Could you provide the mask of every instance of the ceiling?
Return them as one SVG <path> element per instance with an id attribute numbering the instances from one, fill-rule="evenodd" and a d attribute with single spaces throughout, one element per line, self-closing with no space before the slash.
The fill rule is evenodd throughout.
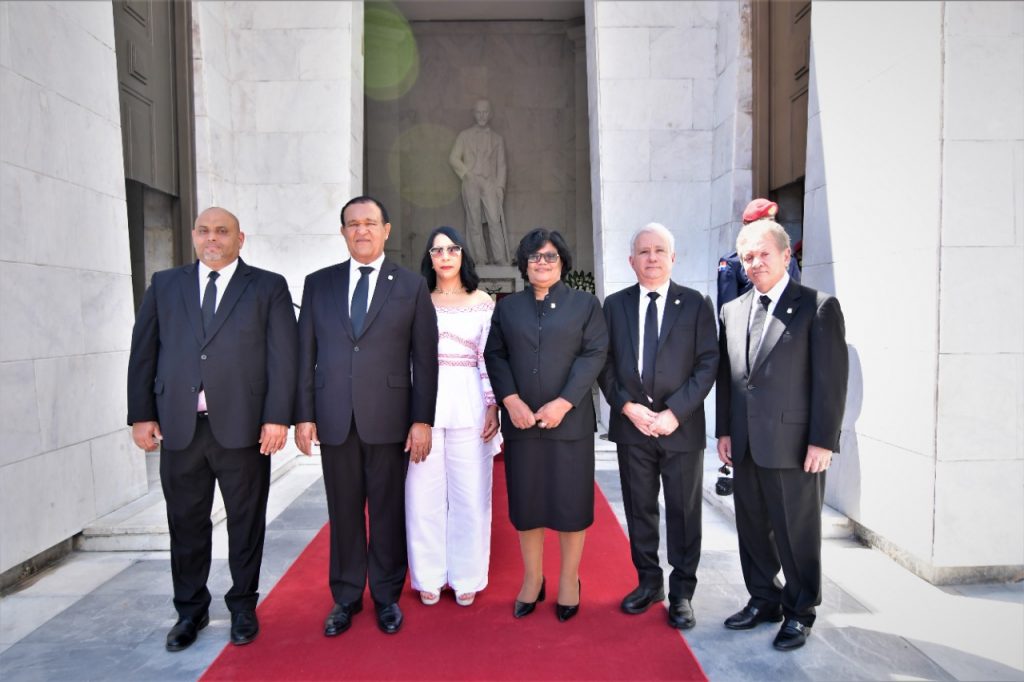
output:
<path id="1" fill-rule="evenodd" d="M 584 13 L 584 0 L 399 0 L 393 3 L 409 21 L 461 21 L 539 20 L 562 21 L 582 17 Z"/>

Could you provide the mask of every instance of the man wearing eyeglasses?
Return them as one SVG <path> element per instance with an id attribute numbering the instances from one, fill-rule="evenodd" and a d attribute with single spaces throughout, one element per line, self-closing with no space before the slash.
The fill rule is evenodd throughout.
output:
<path id="1" fill-rule="evenodd" d="M 607 297 L 604 307 L 610 338 L 608 358 L 599 383 L 610 405 L 609 439 L 617 444 L 619 471 L 633 563 L 638 574 L 638 586 L 623 599 L 620 607 L 625 613 L 637 615 L 665 599 L 664 578 L 659 559 L 659 486 L 664 488 L 667 555 L 672 568 L 669 578 L 669 626 L 689 630 L 697 623 L 691 603 L 697 583 L 696 573 L 701 553 L 703 452 L 706 438 L 703 402 L 715 380 L 719 355 L 713 309 L 708 298 L 696 291 L 679 285 L 670 279 L 675 256 L 674 235 L 662 225 L 653 222 L 637 230 L 632 237 L 629 262 L 637 277 L 637 284 Z"/>
<path id="2" fill-rule="evenodd" d="M 341 231 L 351 259 L 316 272 L 306 277 L 299 320 L 299 376 L 296 403 L 296 444 L 305 455 L 320 447 L 328 507 L 331 539 L 329 579 L 334 604 L 323 626 L 326 637 L 346 632 L 363 606 L 363 591 L 368 582 L 380 629 L 387 634 L 398 633 L 404 619 L 398 603 L 407 573 L 404 496 L 404 484 L 409 461 L 419 462 L 429 455 L 437 389 L 437 319 L 424 278 L 391 262 L 383 253 L 391 227 L 385 207 L 376 200 L 363 195 L 350 200 L 341 210 Z M 367 530 L 366 508 L 369 515 L 369 540 Z"/>

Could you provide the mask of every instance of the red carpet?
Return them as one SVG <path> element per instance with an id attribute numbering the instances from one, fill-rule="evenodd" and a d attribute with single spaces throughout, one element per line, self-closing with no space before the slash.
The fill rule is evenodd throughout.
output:
<path id="1" fill-rule="evenodd" d="M 636 585 L 627 539 L 599 488 L 596 492 L 595 524 L 588 530 L 581 571 L 582 605 L 576 618 L 561 624 L 554 615 L 558 559 L 557 535 L 549 531 L 545 551 L 545 570 L 549 586 L 548 597 L 531 616 L 516 621 L 512 616 L 512 605 L 521 583 L 521 565 L 515 531 L 508 521 L 503 462 L 495 463 L 494 513 L 490 583 L 469 609 L 457 606 L 450 590 L 445 592 L 439 605 L 424 607 L 408 585 L 401 602 L 406 621 L 398 635 L 385 635 L 378 630 L 369 593 L 364 595 L 364 611 L 355 617 L 351 630 L 333 639 L 322 636 L 322 623 L 333 602 L 327 585 L 328 547 L 327 528 L 322 529 L 258 608 L 262 631 L 255 642 L 243 647 L 227 646 L 201 679 L 212 680 L 706 680 L 703 671 L 679 633 L 666 625 L 666 608 L 657 606 L 641 616 L 628 616 L 619 611 L 620 598 Z"/>

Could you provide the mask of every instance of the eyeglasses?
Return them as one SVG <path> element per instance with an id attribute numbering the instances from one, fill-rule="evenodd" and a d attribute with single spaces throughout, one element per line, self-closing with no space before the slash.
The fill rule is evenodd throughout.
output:
<path id="1" fill-rule="evenodd" d="M 559 259 L 559 254 L 556 252 L 539 252 L 528 255 L 527 260 L 531 263 L 540 263 L 542 260 L 550 264 L 556 263 Z"/>
<path id="2" fill-rule="evenodd" d="M 431 257 L 435 259 L 440 259 L 445 252 L 451 257 L 459 256 L 462 252 L 462 247 L 459 245 L 449 245 L 447 246 L 437 246 L 429 248 L 428 251 Z"/>

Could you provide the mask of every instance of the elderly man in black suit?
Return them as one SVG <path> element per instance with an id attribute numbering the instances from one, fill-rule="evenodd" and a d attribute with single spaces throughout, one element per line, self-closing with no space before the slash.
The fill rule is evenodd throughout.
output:
<path id="1" fill-rule="evenodd" d="M 270 455 L 284 447 L 293 409 L 297 355 L 296 323 L 287 283 L 281 275 L 248 266 L 239 256 L 245 237 L 235 216 L 220 208 L 208 208 L 196 218 L 192 236 L 199 262 L 155 273 L 138 312 L 132 339 L 128 373 L 128 418 L 136 445 L 149 452 L 161 447 L 160 474 L 167 507 L 174 600 L 179 619 L 167 635 L 166 648 L 173 652 L 189 647 L 209 621 L 210 593 L 206 586 L 211 563 L 211 512 L 215 481 L 219 484 L 226 509 L 232 587 L 224 597 L 231 614 L 230 640 L 238 646 L 252 641 L 259 631 L 256 610 L 270 476 Z"/>
<path id="2" fill-rule="evenodd" d="M 334 605 L 325 621 L 324 635 L 336 636 L 347 630 L 362 607 L 363 592 L 368 580 L 380 630 L 389 634 L 398 633 L 404 619 L 398 603 L 407 573 L 404 486 L 409 461 L 419 462 L 430 453 L 437 387 L 437 319 L 424 278 L 389 261 L 383 252 L 391 227 L 385 207 L 374 198 L 363 196 L 350 200 L 341 210 L 342 231 L 351 259 L 313 273 L 306 278 L 299 321 L 299 375 L 295 417 L 297 446 L 307 455 L 320 443 L 331 534 L 329 579 Z M 365 506 L 369 512 L 369 542 L 367 542 Z"/>
<path id="3" fill-rule="evenodd" d="M 670 279 L 675 256 L 674 235 L 662 225 L 653 222 L 637 230 L 632 237 L 629 261 L 639 283 L 607 297 L 604 309 L 611 340 L 607 362 L 599 382 L 610 405 L 609 439 L 617 443 L 620 478 L 633 562 L 638 574 L 638 586 L 623 599 L 621 607 L 624 612 L 638 615 L 665 598 L 663 573 L 659 560 L 659 484 L 664 484 L 668 559 L 673 568 L 669 577 L 669 625 L 684 630 L 696 624 L 691 602 L 697 582 L 696 572 L 701 552 L 702 456 L 706 440 L 704 402 L 715 380 L 719 357 L 713 309 L 709 299 L 696 291 L 679 285 Z"/>
<path id="4" fill-rule="evenodd" d="M 780 224 L 762 219 L 741 228 L 736 248 L 753 288 L 723 307 L 720 314 L 721 357 L 717 387 L 717 421 L 718 451 L 721 461 L 734 467 L 734 495 L 742 572 L 750 598 L 746 606 L 724 622 L 727 628 L 746 631 L 763 622 L 784 622 L 772 645 L 781 651 L 803 647 L 815 619 L 815 607 L 821 602 L 821 519 L 826 471 L 838 447 L 846 395 L 848 364 L 844 317 L 835 297 L 796 283 L 786 274 L 791 255 L 788 235 Z M 782 589 L 776 578 L 781 566 L 786 582 Z"/>

